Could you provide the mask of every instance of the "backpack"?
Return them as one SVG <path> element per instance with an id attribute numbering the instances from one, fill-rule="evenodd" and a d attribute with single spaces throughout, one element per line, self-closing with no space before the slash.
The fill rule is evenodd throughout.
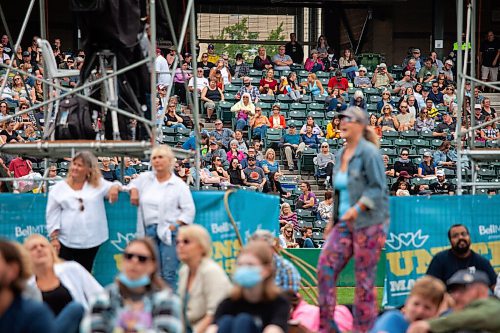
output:
<path id="1" fill-rule="evenodd" d="M 92 112 L 90 109 L 89 104 L 84 100 L 74 95 L 69 95 L 61 101 L 56 119 L 55 128 L 55 140 L 62 140 L 78 139 L 83 140 L 94 140 L 96 137 L 96 132 L 93 125 Z"/>

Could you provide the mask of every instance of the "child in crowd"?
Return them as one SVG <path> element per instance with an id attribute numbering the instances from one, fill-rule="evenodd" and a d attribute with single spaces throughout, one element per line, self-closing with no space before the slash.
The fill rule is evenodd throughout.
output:
<path id="1" fill-rule="evenodd" d="M 388 333 L 405 333 L 410 324 L 415 321 L 436 317 L 439 313 L 440 306 L 444 299 L 446 288 L 442 281 L 431 276 L 425 276 L 416 281 L 405 303 L 404 307 L 400 310 L 393 310 L 386 312 L 379 317 L 376 322 L 370 333 L 377 333 L 381 332 Z"/>

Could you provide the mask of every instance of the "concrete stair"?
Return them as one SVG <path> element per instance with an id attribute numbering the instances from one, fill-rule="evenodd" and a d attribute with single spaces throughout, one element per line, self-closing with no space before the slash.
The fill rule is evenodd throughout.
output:
<path id="1" fill-rule="evenodd" d="M 496 93 L 483 93 L 482 96 L 490 98 L 491 102 L 491 106 L 497 110 L 500 111 L 500 92 Z"/>

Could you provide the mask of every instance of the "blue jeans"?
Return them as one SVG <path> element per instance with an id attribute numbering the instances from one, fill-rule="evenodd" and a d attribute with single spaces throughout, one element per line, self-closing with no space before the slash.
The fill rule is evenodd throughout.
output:
<path id="1" fill-rule="evenodd" d="M 236 124 L 236 130 L 243 130 L 248 124 L 247 120 L 241 119 L 237 119 Z"/>
<path id="2" fill-rule="evenodd" d="M 262 327 L 259 328 L 250 314 L 245 313 L 241 313 L 235 316 L 227 315 L 222 316 L 216 323 L 218 327 L 218 333 L 258 333 L 262 332 Z"/>
<path id="3" fill-rule="evenodd" d="M 252 132 L 253 137 L 260 135 L 261 142 L 262 141 L 263 141 L 265 137 L 267 130 L 267 125 L 263 125 L 259 127 L 253 129 L 253 134 Z"/>
<path id="4" fill-rule="evenodd" d="M 153 240 L 157 246 L 159 257 L 159 264 L 160 274 L 163 279 L 168 283 L 171 288 L 175 291 L 177 290 L 177 272 L 180 264 L 177 256 L 175 242 L 176 235 L 176 231 L 172 231 L 172 245 L 168 245 L 160 240 L 157 234 L 157 225 L 146 226 L 145 235 Z"/>
<path id="5" fill-rule="evenodd" d="M 306 238 L 304 241 L 303 248 L 314 248 L 314 245 L 311 239 L 310 238 Z"/>
<path id="6" fill-rule="evenodd" d="M 169 127 L 172 128 L 177 128 L 186 129 L 185 125 L 181 124 L 183 123 L 177 123 L 179 124 L 174 124 Z"/>
<path id="7" fill-rule="evenodd" d="M 72 301 L 66 305 L 56 318 L 55 323 L 56 333 L 78 333 L 79 331 L 80 324 L 84 314 L 84 310 L 83 306 L 79 303 Z"/>

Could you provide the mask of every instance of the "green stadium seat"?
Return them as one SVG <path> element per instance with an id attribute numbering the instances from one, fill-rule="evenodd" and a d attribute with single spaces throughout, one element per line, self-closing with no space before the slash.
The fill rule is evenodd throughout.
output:
<path id="1" fill-rule="evenodd" d="M 389 157 L 394 156 L 392 157 L 397 156 L 397 153 L 395 149 L 387 147 L 383 147 L 380 149 L 380 153 L 383 155 L 388 155 Z"/>
<path id="2" fill-rule="evenodd" d="M 330 119 L 329 120 L 334 118 L 335 117 L 337 113 L 334 111 L 328 111 L 326 114 L 326 119 Z"/>
<path id="3" fill-rule="evenodd" d="M 402 139 L 395 139 L 394 141 L 394 145 L 399 148 L 405 147 L 406 148 L 410 148 L 411 146 L 412 145 L 410 140 Z"/>
<path id="4" fill-rule="evenodd" d="M 302 127 L 304 122 L 300 120 L 292 119 L 287 121 L 287 126 L 289 126 L 293 124 L 299 131 L 301 127 Z"/>
<path id="5" fill-rule="evenodd" d="M 318 103 L 322 103 L 324 104 L 326 98 L 327 97 L 323 95 L 319 95 L 314 97 L 314 101 Z"/>
<path id="6" fill-rule="evenodd" d="M 315 73 L 318 79 L 325 79 L 323 78 L 329 79 L 330 75 L 328 72 L 320 71 L 318 71 Z"/>
<path id="7" fill-rule="evenodd" d="M 260 107 L 263 110 L 271 110 L 272 106 L 272 104 L 271 103 L 267 103 L 259 101 L 259 102 L 256 103 L 256 106 Z"/>
<path id="8" fill-rule="evenodd" d="M 432 140 L 434 138 L 432 134 L 432 131 L 421 131 L 420 133 L 420 137 L 423 139 Z"/>
<path id="9" fill-rule="evenodd" d="M 372 95 L 380 96 L 380 91 L 376 88 L 370 87 L 372 88 L 364 88 L 363 91 L 364 94 L 367 95 L 371 96 Z"/>
<path id="10" fill-rule="evenodd" d="M 260 77 L 261 79 L 263 74 L 262 71 L 254 69 L 250 69 L 249 74 L 250 77 L 254 78 L 258 78 L 260 81 Z"/>
<path id="11" fill-rule="evenodd" d="M 226 101 L 220 101 L 218 106 L 219 112 L 218 118 L 227 123 L 227 122 L 231 122 L 233 118 L 233 114 L 230 109 L 232 107 L 233 103 Z"/>
<path id="12" fill-rule="evenodd" d="M 308 172 L 312 174 L 315 170 L 314 158 L 317 154 L 317 150 L 307 147 L 306 147 L 303 152 L 301 157 L 298 161 L 298 165 L 299 173 L 301 174 L 304 172 Z"/>
<path id="13" fill-rule="evenodd" d="M 306 115 L 305 111 L 293 110 L 288 113 L 288 115 L 290 118 L 291 119 L 302 121 L 305 121 L 306 117 Z"/>
<path id="14" fill-rule="evenodd" d="M 63 162 L 59 162 L 57 166 L 58 170 L 63 171 L 67 171 L 69 168 L 70 162 L 66 161 L 61 161 Z"/>
<path id="15" fill-rule="evenodd" d="M 442 140 L 437 139 L 433 139 L 431 142 L 431 147 L 437 148 L 440 147 L 443 142 Z"/>
<path id="16" fill-rule="evenodd" d="M 395 131 L 386 131 L 382 132 L 382 137 L 386 138 L 395 139 L 399 138 L 399 132 Z"/>
<path id="17" fill-rule="evenodd" d="M 292 103 L 293 101 L 293 99 L 288 95 L 281 94 L 277 96 L 276 100 L 280 103 L 286 104 L 287 103 Z"/>
<path id="18" fill-rule="evenodd" d="M 240 89 L 241 88 L 232 84 L 229 84 L 224 86 L 224 91 L 229 93 L 233 93 L 233 94 L 238 92 Z"/>
<path id="19" fill-rule="evenodd" d="M 290 110 L 293 111 L 305 111 L 307 110 L 307 106 L 306 104 L 294 102 L 290 104 Z"/>
<path id="20" fill-rule="evenodd" d="M 235 96 L 236 95 L 228 92 L 225 92 L 224 95 L 224 100 L 227 102 L 234 104 L 238 101 L 237 100 Z"/>
<path id="21" fill-rule="evenodd" d="M 419 135 L 416 131 L 410 130 L 406 131 L 404 131 L 400 132 L 400 136 L 405 139 L 409 139 L 411 140 L 419 138 Z"/>
<path id="22" fill-rule="evenodd" d="M 162 132 L 164 135 L 173 136 L 176 134 L 176 128 L 174 128 L 166 126 L 162 126 Z"/>
<path id="23" fill-rule="evenodd" d="M 413 146 L 418 149 L 421 148 L 430 148 L 430 142 L 426 140 L 420 139 L 414 139 L 412 142 Z"/>
<path id="24" fill-rule="evenodd" d="M 382 97 L 377 95 L 370 95 L 369 98 L 369 102 L 372 103 L 376 104 L 377 103 L 382 100 Z"/>
<path id="25" fill-rule="evenodd" d="M 262 94 L 261 94 L 259 98 L 260 101 L 268 103 L 274 103 L 275 101 L 275 97 L 274 95 Z"/>
<path id="26" fill-rule="evenodd" d="M 311 112 L 307 113 L 307 117 L 311 117 L 315 120 L 322 120 L 324 117 L 325 116 L 323 112 L 321 111 L 309 111 Z"/>
<path id="27" fill-rule="evenodd" d="M 380 146 L 383 147 L 392 147 L 394 145 L 393 140 L 386 138 L 381 138 L 379 139 L 380 143 Z"/>

